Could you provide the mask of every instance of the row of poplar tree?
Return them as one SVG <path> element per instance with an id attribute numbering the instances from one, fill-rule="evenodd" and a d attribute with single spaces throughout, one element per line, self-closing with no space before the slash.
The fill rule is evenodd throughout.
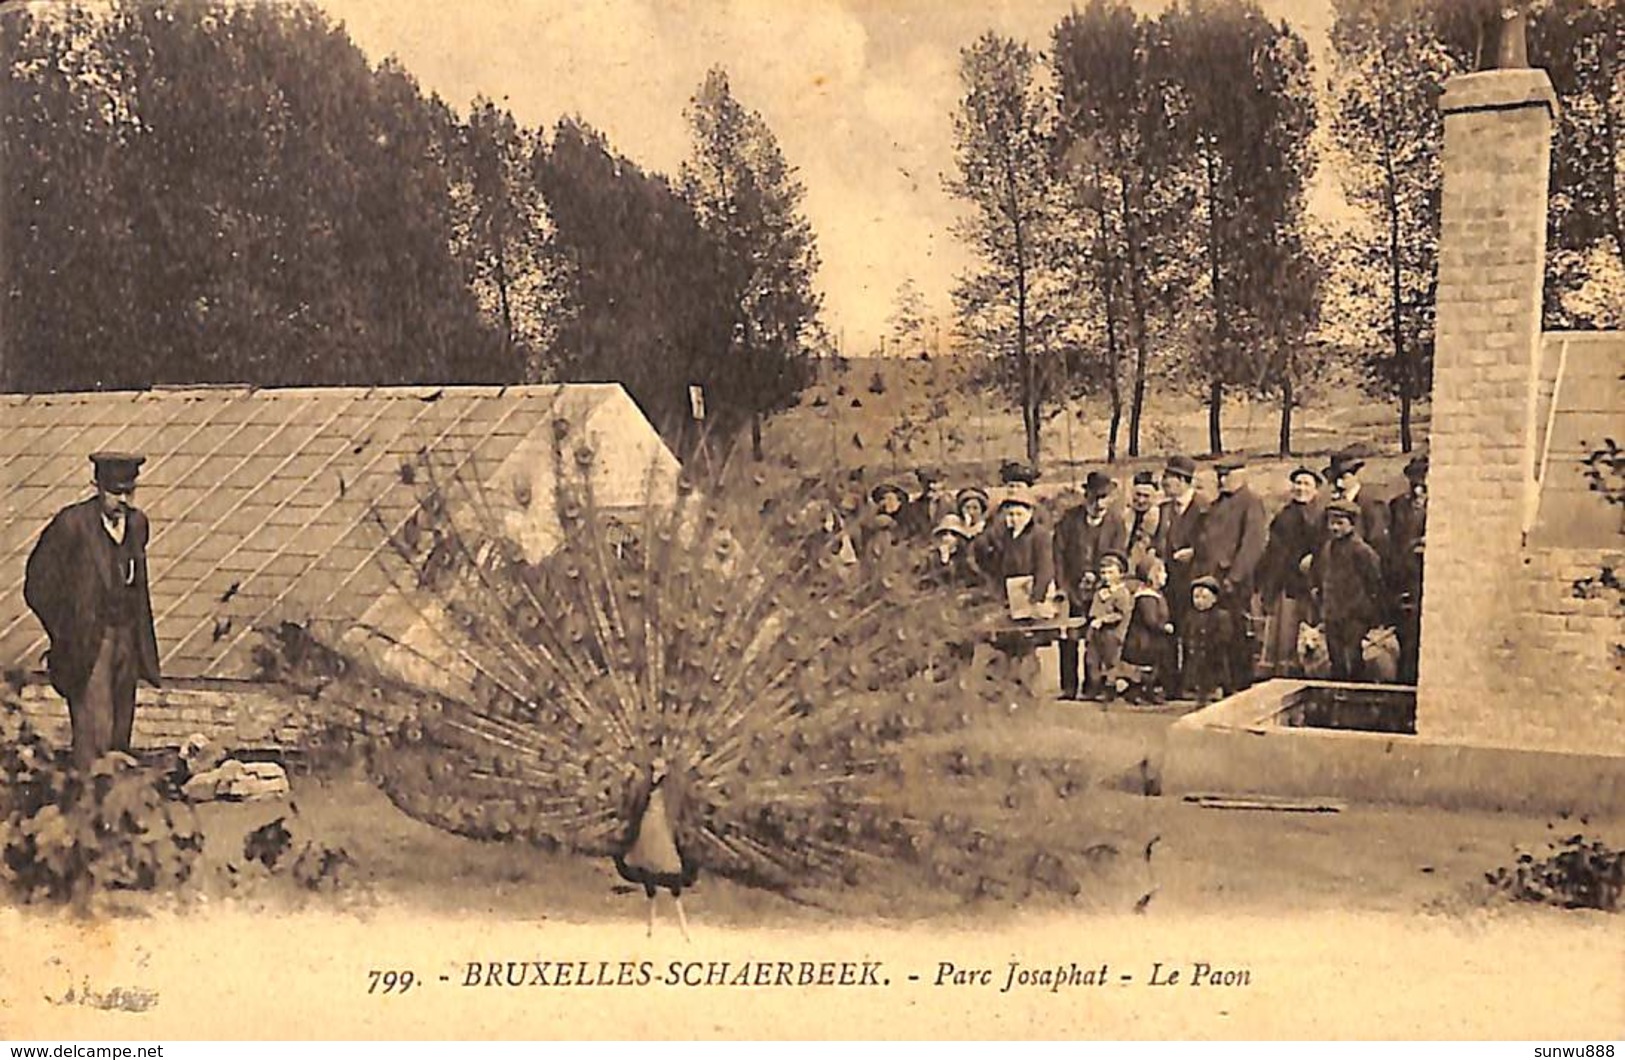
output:
<path id="1" fill-rule="evenodd" d="M 1045 51 L 990 32 L 961 54 L 962 97 L 955 114 L 956 170 L 950 186 L 971 208 L 960 230 L 980 262 L 954 290 L 960 328 L 1000 356 L 1003 383 L 1022 408 L 1030 460 L 1037 460 L 1039 431 L 1056 403 L 1081 391 L 1110 396 L 1109 454 L 1115 458 L 1125 417 L 1128 454 L 1139 453 L 1148 382 L 1174 382 L 1206 400 L 1211 451 L 1223 452 L 1222 413 L 1227 393 L 1280 402 L 1282 452 L 1290 451 L 1291 412 L 1307 391 L 1352 367 L 1372 393 L 1399 401 L 1401 447 L 1412 448 L 1412 407 L 1430 388 L 1443 129 L 1438 103 L 1446 78 L 1481 67 L 1485 19 L 1499 16 L 1501 0 L 1335 0 L 1330 70 L 1317 73 L 1308 44 L 1288 22 L 1271 22 L 1251 0 L 1178 0 L 1160 15 L 1146 16 L 1120 0 L 1092 0 L 1060 20 Z M 1625 219 L 1619 139 L 1625 132 L 1625 0 L 1539 0 L 1530 5 L 1529 62 L 1548 71 L 1562 107 L 1554 142 L 1545 315 L 1547 329 L 1625 326 Z M 1338 178 L 1359 222 L 1335 229 L 1316 221 L 1304 207 L 1326 140 L 1335 144 Z"/>
<path id="2" fill-rule="evenodd" d="M 803 190 L 763 120 L 736 101 L 721 70 L 710 73 L 687 108 L 692 155 L 674 179 L 639 168 L 578 117 L 530 130 L 488 100 L 460 115 L 390 61 L 374 67 L 341 30 L 307 4 L 116 0 L 100 5 L 5 5 L 0 14 L 0 390 L 63 390 L 216 382 L 314 385 L 619 379 L 670 438 L 691 427 L 686 386 L 705 384 L 713 427 L 732 433 L 791 403 L 806 380 L 808 351 L 829 345 L 818 318 L 815 240 L 801 209 Z M 1173 379 L 1207 399 L 1212 450 L 1223 450 L 1221 414 L 1227 394 L 1280 400 L 1284 450 L 1294 405 L 1346 361 L 1401 408 L 1400 441 L 1409 449 L 1411 405 L 1429 389 L 1442 127 L 1436 104 L 1445 78 L 1478 65 L 1476 28 L 1497 0 L 1335 0 L 1331 70 L 1317 73 L 1303 37 L 1247 0 L 1182 0 L 1153 18 L 1118 0 L 1094 0 L 1060 20 L 1045 51 L 990 34 L 963 50 L 952 189 L 971 206 L 959 233 L 980 261 L 955 290 L 958 331 L 999 364 L 1024 413 L 1032 459 L 1047 408 L 1079 390 L 1109 395 L 1111 452 L 1140 450 L 1148 384 Z M 1619 136 L 1625 125 L 1625 0 L 1535 0 L 1529 58 L 1549 71 L 1562 103 L 1554 154 L 1546 326 L 1619 326 L 1625 292 Z M 1328 231 L 1305 211 L 1306 191 L 1329 133 L 1345 193 L 1367 228 Z"/>
<path id="3" fill-rule="evenodd" d="M 392 61 L 373 66 L 342 29 L 309 4 L 121 0 L 109 6 L 13 6 L 0 15 L 0 176 L 0 391 L 138 388 L 159 384 L 349 385 L 621 380 L 667 436 L 693 435 L 687 386 L 705 385 L 713 430 L 741 431 L 795 398 L 804 381 L 805 351 L 817 322 L 816 246 L 800 207 L 803 191 L 765 124 L 732 96 L 724 71 L 712 70 L 687 107 L 693 154 L 676 180 L 640 169 L 580 118 L 565 118 L 549 133 L 521 127 L 504 108 L 480 99 L 462 117 Z"/>

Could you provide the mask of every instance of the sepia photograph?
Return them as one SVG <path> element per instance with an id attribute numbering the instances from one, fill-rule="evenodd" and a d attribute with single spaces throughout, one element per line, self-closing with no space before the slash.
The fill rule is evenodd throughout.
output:
<path id="1" fill-rule="evenodd" d="M 1518 1041 L 1518 1056 L 1613 1057 L 1625 1014 L 1625 0 L 0 0 L 0 1037 L 16 1056 L 91 1056 L 59 1043 L 707 1040 Z"/>

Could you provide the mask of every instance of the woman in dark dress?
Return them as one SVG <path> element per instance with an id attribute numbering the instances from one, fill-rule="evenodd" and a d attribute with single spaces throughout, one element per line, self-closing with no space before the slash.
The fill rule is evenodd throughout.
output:
<path id="1" fill-rule="evenodd" d="M 1269 621 L 1264 654 L 1264 669 L 1273 676 L 1300 676 L 1297 647 L 1300 622 L 1314 624 L 1314 610 L 1307 569 L 1321 542 L 1323 518 L 1318 496 L 1321 477 L 1311 468 L 1299 467 L 1290 474 L 1291 498 L 1270 523 L 1267 545 L 1259 567 L 1259 590 Z"/>

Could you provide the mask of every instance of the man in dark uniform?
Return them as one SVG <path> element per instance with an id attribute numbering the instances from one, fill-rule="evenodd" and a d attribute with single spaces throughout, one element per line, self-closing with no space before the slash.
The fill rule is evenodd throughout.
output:
<path id="1" fill-rule="evenodd" d="M 1196 466 L 1191 457 L 1176 453 L 1167 460 L 1162 477 L 1162 488 L 1166 498 L 1160 505 L 1154 550 L 1165 563 L 1167 575 L 1166 597 L 1176 632 L 1182 629 L 1182 621 L 1191 608 L 1191 589 L 1195 576 L 1195 550 L 1209 503 L 1197 495 L 1194 486 Z M 1167 691 L 1168 698 L 1179 699 L 1184 694 L 1181 679 L 1182 668 L 1176 668 L 1173 684 Z"/>
<path id="2" fill-rule="evenodd" d="M 1245 460 L 1231 456 L 1216 462 L 1220 496 L 1208 509 L 1196 551 L 1197 574 L 1214 578 L 1220 583 L 1219 608 L 1230 614 L 1236 653 L 1231 672 L 1238 690 L 1248 689 L 1253 682 L 1255 641 L 1250 624 L 1257 566 L 1264 556 L 1268 533 L 1268 521 L 1263 502 L 1247 483 Z"/>
<path id="3" fill-rule="evenodd" d="M 47 665 L 51 683 L 69 704 L 74 766 L 85 770 L 110 751 L 130 752 L 138 678 L 157 686 L 160 679 L 145 550 L 150 530 L 146 515 L 131 505 L 142 456 L 113 453 L 92 454 L 96 496 L 60 510 L 44 530 L 27 562 L 23 596 L 51 639 Z"/>
<path id="4" fill-rule="evenodd" d="M 1312 623 L 1313 599 L 1307 573 L 1324 534 L 1324 515 L 1317 496 L 1321 480 L 1318 472 L 1302 465 L 1290 472 L 1290 500 L 1271 520 L 1264 556 L 1257 569 L 1257 586 L 1262 604 L 1269 619 L 1264 668 L 1275 677 L 1300 675 L 1297 647 L 1300 623 Z"/>

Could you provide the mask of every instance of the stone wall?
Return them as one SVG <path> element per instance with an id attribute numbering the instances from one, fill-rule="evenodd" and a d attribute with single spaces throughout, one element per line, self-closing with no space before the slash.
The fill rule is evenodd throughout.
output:
<path id="1" fill-rule="evenodd" d="M 1625 709 L 1620 705 L 1621 653 L 1625 651 L 1625 612 L 1619 591 L 1604 586 L 1601 572 L 1607 568 L 1625 575 L 1625 550 L 1575 549 L 1530 549 L 1518 569 L 1496 578 L 1504 599 L 1502 619 L 1488 625 L 1507 638 L 1480 673 L 1475 694 L 1452 693 L 1466 682 L 1433 683 L 1434 698 L 1419 704 L 1419 732 L 1428 737 L 1476 744 L 1595 754 L 1625 754 Z"/>
<path id="2" fill-rule="evenodd" d="M 1536 445 L 1539 501 L 1528 529 L 1527 544 L 1533 548 L 1606 548 L 1620 546 L 1625 528 L 1625 506 L 1606 503 L 1586 475 L 1586 457 L 1603 449 L 1607 439 L 1625 440 L 1625 332 L 1547 332 L 1543 337 L 1544 352 L 1540 393 L 1538 399 Z"/>
<path id="3" fill-rule="evenodd" d="M 1625 755 L 1625 710 L 1614 647 L 1625 639 L 1619 593 L 1589 583 L 1625 557 L 1625 539 L 1531 545 L 1529 533 L 1541 508 L 1540 458 L 1545 445 L 1551 386 L 1543 384 L 1543 343 L 1540 331 L 1551 130 L 1556 101 L 1543 70 L 1496 70 L 1451 79 L 1444 94 L 1445 146 L 1430 456 L 1429 504 L 1418 716 L 1419 735 L 1466 743 Z"/>

